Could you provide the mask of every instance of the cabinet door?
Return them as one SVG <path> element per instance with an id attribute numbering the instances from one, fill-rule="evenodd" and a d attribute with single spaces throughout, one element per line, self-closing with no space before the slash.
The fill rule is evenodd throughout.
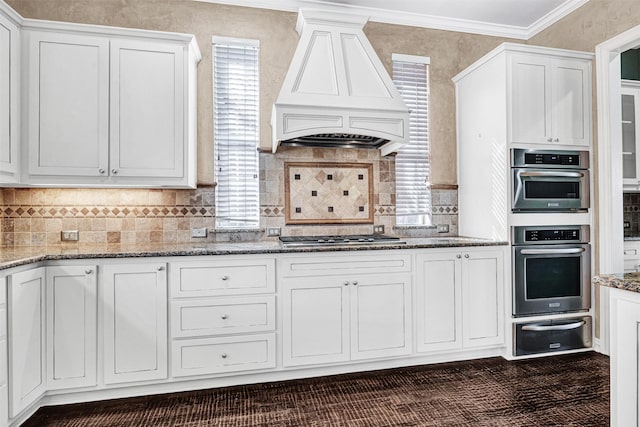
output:
<path id="1" fill-rule="evenodd" d="M 638 411 L 640 407 L 640 395 L 638 389 L 640 382 L 640 354 L 638 350 L 640 346 L 640 303 L 636 294 L 627 296 L 624 291 L 620 291 L 616 289 L 611 289 L 611 312 L 612 316 L 611 337 L 611 426 L 639 426 Z"/>
<path id="2" fill-rule="evenodd" d="M 283 366 L 288 366 L 337 362 L 349 360 L 349 283 L 335 278 L 304 278 L 300 279 L 286 279 L 282 285 L 282 299 L 281 303 L 282 323 Z"/>
<path id="3" fill-rule="evenodd" d="M 40 397 L 46 391 L 45 358 L 45 268 L 38 268 L 10 275 L 9 292 L 9 333 L 11 401 L 10 410 L 10 416 L 14 417 Z"/>
<path id="4" fill-rule="evenodd" d="M 65 266 L 47 267 L 46 277 L 47 289 L 47 369 L 48 389 L 60 389 L 96 385 L 96 344 L 97 298 L 96 265 L 89 266 Z"/>
<path id="5" fill-rule="evenodd" d="M 103 272 L 104 284 L 103 289 L 104 329 L 104 374 L 106 384 L 167 378 L 167 295 L 166 268 L 165 264 L 149 264 L 106 265 Z"/>
<path id="6" fill-rule="evenodd" d="M 621 110 L 622 118 L 621 122 L 622 136 L 623 176 L 623 184 L 628 187 L 632 190 L 636 189 L 640 179 L 640 163 L 638 160 L 638 148 L 640 144 L 640 85 L 632 87 L 621 87 Z"/>
<path id="7" fill-rule="evenodd" d="M 18 105 L 19 87 L 18 83 L 19 75 L 19 28 L 5 17 L 0 14 L 0 182 L 15 182 L 18 162 L 18 116 L 19 112 Z"/>
<path id="8" fill-rule="evenodd" d="M 349 280 L 351 291 L 351 360 L 410 354 L 411 350 L 412 329 L 411 324 L 411 280 L 409 274 L 388 275 L 363 276 Z"/>
<path id="9" fill-rule="evenodd" d="M 550 68 L 551 72 L 552 93 L 550 109 L 552 110 L 552 135 L 554 144 L 577 145 L 588 147 L 590 143 L 591 127 L 591 75 L 589 62 L 566 59 L 554 59 Z"/>
<path id="10" fill-rule="evenodd" d="M 94 177 L 106 176 L 108 165 L 109 42 L 106 38 L 48 32 L 27 31 L 29 45 L 28 105 L 29 125 L 28 129 L 29 175 L 85 176 Z"/>
<path id="11" fill-rule="evenodd" d="M 500 251 L 492 251 L 476 250 L 470 248 L 464 251 L 462 267 L 463 311 L 463 346 L 466 348 L 500 344 L 504 342 L 503 288 L 504 284 L 504 253 Z"/>
<path id="12" fill-rule="evenodd" d="M 548 58 L 538 55 L 514 54 L 511 58 L 511 86 L 510 90 L 511 110 L 510 142 L 529 143 L 552 143 L 551 109 L 549 107 L 551 96 L 551 88 Z"/>
<path id="13" fill-rule="evenodd" d="M 456 349 L 462 346 L 461 321 L 461 261 L 461 254 L 447 252 L 419 255 L 417 259 L 418 276 L 416 305 L 417 315 L 417 351 L 434 351 Z"/>
<path id="14" fill-rule="evenodd" d="M 182 177 L 184 173 L 184 151 L 185 147 L 184 124 L 184 105 L 185 101 L 183 47 L 159 43 L 129 40 L 112 40 L 111 45 L 111 172 L 112 178 L 123 177 Z"/>

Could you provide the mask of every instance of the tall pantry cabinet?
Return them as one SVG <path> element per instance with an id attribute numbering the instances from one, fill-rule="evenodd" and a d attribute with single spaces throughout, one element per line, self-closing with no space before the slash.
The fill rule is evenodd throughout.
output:
<path id="1" fill-rule="evenodd" d="M 592 82 L 591 71 L 592 54 L 550 48 L 504 43 L 453 78 L 456 87 L 459 219 L 459 234 L 510 241 L 509 227 L 520 221 L 531 221 L 530 214 L 511 215 L 510 148 L 532 148 L 563 150 L 589 150 L 591 145 L 592 114 L 591 103 Z M 589 223 L 588 214 L 572 214 L 571 220 L 580 223 Z"/>

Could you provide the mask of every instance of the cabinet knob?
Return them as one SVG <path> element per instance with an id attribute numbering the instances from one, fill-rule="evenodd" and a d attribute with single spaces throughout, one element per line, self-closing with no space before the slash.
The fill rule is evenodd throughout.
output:
<path id="1" fill-rule="evenodd" d="M 221 319 L 224 320 L 225 320 L 229 317 L 228 316 L 227 314 L 223 314 L 222 316 L 221 314 Z"/>
<path id="2" fill-rule="evenodd" d="M 468 254 L 463 255 L 466 257 L 464 258 L 468 258 L 471 256 Z"/>
<path id="3" fill-rule="evenodd" d="M 553 141 L 555 142 L 559 142 L 559 138 L 557 138 Z"/>
<path id="4" fill-rule="evenodd" d="M 225 353 L 222 353 L 221 356 L 221 358 L 225 359 L 229 356 Z"/>
<path id="5" fill-rule="evenodd" d="M 351 283 L 355 286 L 358 285 L 358 281 L 353 281 L 353 283 Z"/>
<path id="6" fill-rule="evenodd" d="M 226 275 L 223 275 L 221 278 L 221 280 L 226 281 L 230 278 Z"/>
<path id="7" fill-rule="evenodd" d="M 343 285 L 346 286 L 350 285 L 349 284 L 349 282 L 348 281 L 344 281 Z"/>
<path id="8" fill-rule="evenodd" d="M 462 258 L 461 257 L 461 254 L 457 254 L 456 257 L 458 259 Z"/>
<path id="9" fill-rule="evenodd" d="M 86 274 L 88 275 L 93 273 L 93 270 L 91 269 L 86 269 L 85 271 L 85 275 Z"/>
<path id="10" fill-rule="evenodd" d="M 552 138 L 548 138 L 547 141 L 548 142 L 552 142 L 553 141 Z"/>
<path id="11" fill-rule="evenodd" d="M 101 168 L 98 170 L 99 174 L 103 174 L 105 173 L 105 169 Z"/>
<path id="12" fill-rule="evenodd" d="M 118 172 L 118 170 L 116 169 L 112 169 L 111 172 L 112 174 L 116 175 Z"/>
<path id="13" fill-rule="evenodd" d="M 164 266 L 160 266 L 156 269 L 159 271 L 163 271 L 165 268 Z"/>

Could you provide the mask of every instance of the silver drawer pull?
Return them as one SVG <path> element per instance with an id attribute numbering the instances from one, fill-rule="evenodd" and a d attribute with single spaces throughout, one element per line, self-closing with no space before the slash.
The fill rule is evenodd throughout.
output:
<path id="1" fill-rule="evenodd" d="M 353 281 L 353 285 L 355 286 L 358 285 L 358 281 Z"/>
<path id="2" fill-rule="evenodd" d="M 222 353 L 221 356 L 221 358 L 225 359 L 229 356 L 225 353 Z"/>
<path id="3" fill-rule="evenodd" d="M 523 249 L 519 252 L 524 255 L 543 255 L 550 254 L 548 255 L 559 254 L 576 254 L 585 252 L 585 248 L 567 248 L 565 249 Z"/>
<path id="4" fill-rule="evenodd" d="M 524 172 L 519 172 L 518 176 L 525 177 L 545 177 L 574 178 L 583 178 L 585 175 L 581 172 L 565 172 L 543 171 L 528 172 L 522 171 Z"/>
<path id="5" fill-rule="evenodd" d="M 93 270 L 91 269 L 86 269 L 85 272 L 85 274 L 89 275 L 93 273 Z"/>
<path id="6" fill-rule="evenodd" d="M 541 332 L 542 331 L 562 331 L 576 329 L 582 326 L 586 323 L 583 319 L 580 321 L 567 324 L 555 325 L 526 325 L 522 327 L 522 330 L 527 331 Z"/>
<path id="7" fill-rule="evenodd" d="M 158 267 L 157 268 L 158 271 L 162 271 L 166 268 L 164 266 L 160 266 Z"/>
<path id="8" fill-rule="evenodd" d="M 223 275 L 221 278 L 221 280 L 226 281 L 230 278 L 226 275 Z"/>
<path id="9" fill-rule="evenodd" d="M 222 316 L 221 314 L 221 319 L 224 320 L 228 319 L 228 315 L 227 314 L 223 314 Z"/>

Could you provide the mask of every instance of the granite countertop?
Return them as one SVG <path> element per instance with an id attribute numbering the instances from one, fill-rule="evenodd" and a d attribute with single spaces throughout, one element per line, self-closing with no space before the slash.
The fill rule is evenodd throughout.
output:
<path id="1" fill-rule="evenodd" d="M 593 283 L 598 285 L 621 289 L 633 292 L 640 293 L 640 273 L 632 272 L 634 273 L 614 274 L 601 275 L 593 277 Z"/>
<path id="2" fill-rule="evenodd" d="M 444 238 L 402 238 L 405 244 L 340 245 L 316 247 L 283 247 L 278 240 L 261 242 L 182 244 L 146 244 L 124 245 L 120 244 L 100 245 L 76 245 L 46 246 L 11 247 L 0 247 L 0 270 L 41 261 L 55 260 L 102 258 L 150 257 L 167 256 L 189 256 L 212 255 L 293 253 L 351 251 L 433 248 L 469 247 L 480 246 L 506 246 L 508 242 L 466 237 L 446 237 Z"/>

